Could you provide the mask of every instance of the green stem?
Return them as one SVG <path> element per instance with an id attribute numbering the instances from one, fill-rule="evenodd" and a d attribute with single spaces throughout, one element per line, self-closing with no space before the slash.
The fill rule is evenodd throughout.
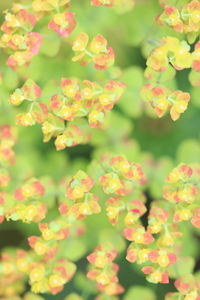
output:
<path id="1" fill-rule="evenodd" d="M 94 56 L 91 52 L 86 49 L 85 48 L 85 52 L 88 56 L 93 57 Z"/>

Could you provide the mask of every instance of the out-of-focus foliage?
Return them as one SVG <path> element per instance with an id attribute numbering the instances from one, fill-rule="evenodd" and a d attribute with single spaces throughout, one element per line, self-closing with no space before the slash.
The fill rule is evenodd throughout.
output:
<path id="1" fill-rule="evenodd" d="M 25 300 L 59 299 L 70 300 L 130 300 L 134 299 L 153 300 L 199 300 L 199 230 L 200 226 L 199 185 L 200 164 L 199 117 L 200 102 L 199 97 L 199 58 L 200 2 L 183 0 L 175 1 L 159 0 L 81 0 L 50 0 L 14 1 L 0 1 L 1 17 L 1 45 L 0 62 L 0 219 L 1 248 L 0 279 L 0 299 Z"/>

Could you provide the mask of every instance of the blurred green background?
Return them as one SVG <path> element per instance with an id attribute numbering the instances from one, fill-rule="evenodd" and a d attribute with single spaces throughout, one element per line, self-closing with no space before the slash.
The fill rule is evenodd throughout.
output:
<path id="1" fill-rule="evenodd" d="M 134 9 L 125 13 L 116 12 L 113 8 L 99 7 L 91 7 L 88 0 L 73 0 L 71 9 L 75 14 L 78 24 L 74 33 L 67 39 L 61 39 L 46 29 L 46 18 L 36 26 L 36 30 L 44 32 L 45 36 L 40 54 L 36 56 L 28 67 L 15 72 L 6 67 L 7 53 L 1 52 L 0 58 L 0 70 L 2 74 L 2 82 L 0 86 L 1 124 L 7 123 L 14 124 L 15 115 L 19 108 L 13 109 L 7 101 L 9 96 L 14 89 L 21 86 L 26 78 L 33 78 L 42 88 L 44 98 L 54 93 L 61 77 L 77 77 L 81 79 L 102 80 L 121 74 L 120 80 L 127 84 L 127 90 L 109 117 L 110 128 L 104 132 L 95 129 L 91 143 L 57 152 L 52 141 L 46 143 L 42 143 L 42 135 L 39 124 L 32 128 L 19 128 L 18 142 L 15 148 L 17 155 L 17 163 L 12 171 L 18 182 L 30 173 L 38 177 L 49 175 L 58 181 L 64 176 L 72 174 L 79 169 L 86 169 L 92 158 L 97 158 L 100 153 L 110 151 L 120 154 L 125 154 L 130 160 L 142 163 L 150 177 L 150 181 L 147 192 L 150 199 L 158 199 L 162 196 L 160 187 L 166 175 L 173 166 L 180 162 L 200 162 L 200 147 L 199 136 L 200 120 L 199 116 L 200 108 L 199 88 L 190 87 L 188 76 L 188 71 L 177 71 L 176 79 L 172 80 L 171 86 L 191 93 L 192 97 L 187 112 L 183 114 L 179 120 L 174 123 L 168 116 L 158 119 L 148 105 L 141 100 L 140 90 L 145 81 L 143 74 L 147 54 L 151 49 L 154 41 L 168 34 L 176 35 L 166 28 L 160 28 L 155 24 L 154 19 L 161 10 L 157 0 L 138 0 Z M 63 292 L 55 296 L 46 295 L 45 299 L 62 299 L 71 291 L 77 291 L 85 300 L 94 298 L 93 294 L 89 296 L 87 291 L 93 292 L 94 286 L 84 279 L 83 274 L 86 269 L 86 259 L 81 257 L 89 253 L 98 243 L 99 239 L 109 239 L 112 233 L 121 251 L 118 261 L 120 265 L 120 282 L 125 288 L 127 292 L 132 285 L 142 285 L 150 288 L 154 291 L 158 300 L 163 300 L 165 292 L 174 290 L 173 285 L 154 285 L 147 282 L 139 269 L 125 260 L 125 249 L 128 245 L 112 227 L 103 213 L 87 218 L 86 223 L 88 228 L 85 236 L 75 241 L 70 241 L 67 249 L 78 267 L 78 276 L 68 284 Z M 87 32 L 91 37 L 99 33 L 103 34 L 116 52 L 116 67 L 109 71 L 97 71 L 90 65 L 82 67 L 77 63 L 72 63 L 71 41 L 81 31 Z M 28 225 L 17 222 L 3 223 L 0 227 L 0 245 L 1 249 L 7 246 L 18 246 L 27 248 L 26 238 L 30 235 L 39 233 L 36 225 Z M 193 254 L 198 258 L 195 248 L 197 242 L 191 241 L 191 237 L 186 235 L 185 243 L 191 246 L 184 250 L 186 255 Z M 0 0 L 1 11 L 11 6 L 12 1 Z M 54 215 L 54 211 L 49 213 Z M 78 254 L 75 249 L 79 249 Z M 126 300 L 131 300 L 130 296 Z"/>

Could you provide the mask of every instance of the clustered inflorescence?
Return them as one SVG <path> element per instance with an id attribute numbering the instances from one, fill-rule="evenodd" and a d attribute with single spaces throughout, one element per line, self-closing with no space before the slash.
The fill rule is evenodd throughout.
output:
<path id="1" fill-rule="evenodd" d="M 186 111 L 190 97 L 189 93 L 178 90 L 174 91 L 165 84 L 176 76 L 176 71 L 180 71 L 186 69 L 191 69 L 189 76 L 190 83 L 194 86 L 199 86 L 200 63 L 199 56 L 200 43 L 197 40 L 200 30 L 200 4 L 198 0 L 193 0 L 191 1 L 178 1 L 179 3 L 177 8 L 174 0 L 174 5 L 168 5 L 167 1 L 161 1 L 161 5 L 163 6 L 163 11 L 157 18 L 158 25 L 170 27 L 174 31 L 180 33 L 180 38 L 169 36 L 164 37 L 159 40 L 147 59 L 147 67 L 145 72 L 145 76 L 148 82 L 142 91 L 142 96 L 145 101 L 148 101 L 151 106 L 159 117 L 161 117 L 169 110 L 171 117 L 175 122 L 185 110 Z M 181 2 L 188 2 L 184 5 L 181 5 Z M 194 48 L 190 45 L 195 43 Z"/>
<path id="2" fill-rule="evenodd" d="M 11 249 L 2 252 L 0 266 L 0 299 L 27 300 L 43 300 L 37 293 L 47 293 L 56 294 L 63 290 L 65 284 L 73 278 L 77 268 L 75 263 L 69 259 L 65 250 L 68 241 L 84 236 L 87 229 L 85 221 L 91 215 L 104 213 L 111 224 L 117 229 L 127 242 L 126 260 L 137 265 L 151 283 L 168 283 L 180 259 L 184 259 L 181 253 L 181 242 L 184 237 L 183 223 L 200 229 L 200 166 L 196 164 L 180 164 L 169 173 L 162 189 L 162 197 L 152 202 L 150 208 L 147 204 L 148 196 L 149 172 L 138 163 L 133 162 L 124 155 L 105 153 L 90 164 L 86 170 L 80 170 L 56 183 L 51 178 L 19 178 L 16 182 L 11 169 L 16 163 L 14 147 L 18 140 L 16 126 L 0 125 L 0 222 L 19 221 L 29 224 L 38 224 L 38 235 L 30 235 L 27 240 L 30 250 L 18 249 Z M 107 116 L 122 96 L 127 87 L 123 82 L 108 77 L 107 81 L 93 81 L 71 77 L 61 78 L 57 86 L 57 93 L 43 97 L 41 88 L 32 78 L 25 78 L 24 82 L 9 97 L 9 104 L 16 108 L 16 124 L 27 127 L 39 124 L 46 143 L 53 137 L 56 150 L 60 150 L 89 142 L 95 129 L 100 131 L 106 128 Z M 200 57 L 200 43 L 196 42 L 200 29 L 200 1 L 193 0 L 177 7 L 162 1 L 163 11 L 156 20 L 159 25 L 169 27 L 175 31 L 184 34 L 187 41 L 171 36 L 162 37 L 147 59 L 147 67 L 144 75 L 148 82 L 142 87 L 141 95 L 151 106 L 160 118 L 169 110 L 172 119 L 177 120 L 186 109 L 190 100 L 190 94 L 180 90 L 172 90 L 165 83 L 175 77 L 176 71 L 192 68 L 190 75 L 192 84 L 199 87 Z M 78 21 L 70 6 L 70 0 L 33 0 L 29 6 L 22 2 L 14 3 L 11 9 L 5 11 L 5 19 L 1 27 L 2 35 L 0 41 L 0 45 L 9 55 L 6 64 L 17 72 L 20 67 L 30 64 L 34 56 L 38 54 L 44 38 L 42 34 L 36 31 L 37 25 L 44 20 L 48 20 L 47 27 L 62 38 L 68 38 L 78 26 Z M 115 261 L 118 257 L 118 249 L 112 241 L 100 242 L 87 257 L 87 278 L 94 282 L 97 293 L 96 300 L 117 300 L 119 295 L 125 291 L 119 280 L 119 266 Z M 73 54 L 72 61 L 77 62 L 85 68 L 87 64 L 100 71 L 108 70 L 113 66 L 115 59 L 115 52 L 105 37 L 100 34 L 89 37 L 87 33 L 81 31 L 74 39 L 70 40 L 70 50 Z M 200 300 L 200 279 L 194 273 L 183 277 L 179 274 L 174 283 L 177 291 L 166 295 L 166 300 Z M 126 4 L 129 9 L 134 6 L 134 1 L 114 0 L 91 0 L 91 6 L 120 7 Z M 49 218 L 51 207 L 57 205 L 57 215 Z M 82 300 L 78 295 L 68 295 L 65 300 Z M 21 296 L 26 289 L 27 281 L 32 291 Z M 194 49 L 189 45 L 195 43 Z M 146 216 L 147 224 L 143 223 Z"/>

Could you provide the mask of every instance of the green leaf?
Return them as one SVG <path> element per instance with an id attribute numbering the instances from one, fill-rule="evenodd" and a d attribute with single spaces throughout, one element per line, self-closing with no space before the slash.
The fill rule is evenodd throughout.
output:
<path id="1" fill-rule="evenodd" d="M 17 73 L 12 70 L 13 69 L 7 68 L 6 69 L 4 73 L 3 71 L 3 83 L 4 87 L 5 87 L 9 90 L 14 90 L 17 86 L 19 82 L 19 79 Z"/>
<path id="2" fill-rule="evenodd" d="M 189 72 L 189 77 L 188 77 L 191 84 L 192 85 L 196 87 L 199 87 L 200 85 L 200 72 L 197 72 L 193 70 L 191 70 L 190 74 Z"/>
<path id="3" fill-rule="evenodd" d="M 172 79 L 175 77 L 176 73 L 175 69 L 171 66 L 168 66 L 168 67 L 165 71 L 161 72 L 157 72 L 152 69 L 153 68 L 148 67 L 146 68 L 145 73 L 145 78 L 154 82 L 158 82 L 163 83 Z"/>
<path id="4" fill-rule="evenodd" d="M 40 51 L 40 53 L 44 54 L 49 57 L 53 57 L 57 55 L 59 51 L 61 44 L 61 38 L 58 37 L 60 36 L 55 35 L 51 32 L 48 32 L 48 34 L 46 34 L 43 40 L 42 45 Z"/>
<path id="5" fill-rule="evenodd" d="M 156 300 L 156 296 L 154 292 L 150 289 L 144 286 L 135 286 L 131 288 L 130 288 L 126 294 L 123 298 L 123 300 L 131 300 L 129 299 L 137 300 L 141 299 L 142 300 Z"/>
<path id="6" fill-rule="evenodd" d="M 131 67 L 126 69 L 120 79 L 127 86 L 123 95 L 117 105 L 119 105 L 123 112 L 132 117 L 138 117 L 141 115 L 142 111 L 142 103 L 140 95 L 140 89 L 142 88 L 143 82 L 143 71 L 141 68 L 137 67 Z"/>
<path id="7" fill-rule="evenodd" d="M 75 285 L 77 288 L 84 292 L 87 292 L 88 294 L 92 294 L 96 293 L 96 289 L 95 284 L 93 281 L 88 280 L 86 276 L 81 272 L 78 272 L 76 275 L 75 280 L 74 278 Z"/>
<path id="8" fill-rule="evenodd" d="M 74 239 L 70 239 L 66 240 L 65 247 L 63 251 L 65 251 L 64 256 L 68 259 L 72 261 L 76 261 L 80 259 L 84 255 L 86 251 L 86 247 L 84 243 L 84 242 L 79 239 L 78 239 L 72 238 Z"/>
<path id="9" fill-rule="evenodd" d="M 44 300 L 44 298 L 38 295 L 32 293 L 28 293 L 24 296 L 24 300 Z"/>
<path id="10" fill-rule="evenodd" d="M 84 299 L 77 294 L 73 293 L 69 294 L 64 300 L 82 300 Z"/>
<path id="11" fill-rule="evenodd" d="M 173 293 L 171 294 L 172 293 L 168 294 L 165 296 L 165 300 L 180 300 L 180 293 Z"/>
<path id="12" fill-rule="evenodd" d="M 195 87 L 191 89 L 191 101 L 196 107 L 200 107 L 200 95 L 199 97 L 200 93 L 200 87 Z"/>
<path id="13" fill-rule="evenodd" d="M 107 240 L 109 244 L 110 242 L 115 247 L 118 252 L 122 252 L 125 249 L 126 243 L 125 241 L 119 233 L 114 229 L 103 229 L 105 230 L 101 230 L 100 233 L 99 238 L 100 244 L 105 245 L 105 244 Z"/>
<path id="14" fill-rule="evenodd" d="M 182 257 L 178 258 L 177 262 L 170 267 L 169 270 L 169 276 L 172 278 L 178 278 L 178 277 L 187 275 L 193 273 L 193 270 L 195 265 L 195 261 L 193 257 L 189 257 L 189 256 L 187 257 Z"/>
<path id="15" fill-rule="evenodd" d="M 179 163 L 183 162 L 187 164 L 191 163 L 200 162 L 200 143 L 194 139 L 188 139 L 190 140 L 186 140 L 181 143 L 177 151 L 177 160 Z"/>

